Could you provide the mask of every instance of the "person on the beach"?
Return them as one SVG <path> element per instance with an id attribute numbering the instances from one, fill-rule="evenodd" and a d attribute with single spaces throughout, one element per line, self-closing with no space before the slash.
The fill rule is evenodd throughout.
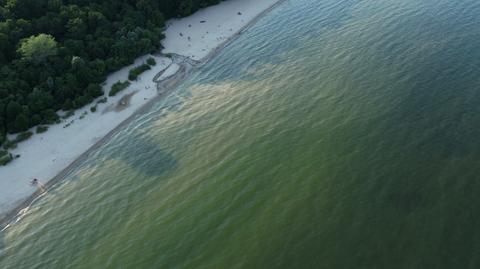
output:
<path id="1" fill-rule="evenodd" d="M 35 178 L 31 181 L 31 185 L 36 186 L 43 192 L 45 192 L 45 188 L 44 185 L 39 182 L 37 178 Z"/>

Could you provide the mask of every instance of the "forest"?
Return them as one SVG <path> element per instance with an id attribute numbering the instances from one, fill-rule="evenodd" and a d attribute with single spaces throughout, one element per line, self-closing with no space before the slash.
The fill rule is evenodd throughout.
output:
<path id="1" fill-rule="evenodd" d="M 157 52 L 161 49 L 161 41 L 166 20 L 170 18 L 188 16 L 200 8 L 219 3 L 221 0 L 0 0 L 0 146 L 7 143 L 6 138 L 8 134 L 22 133 L 34 126 L 49 124 L 58 121 L 58 110 L 71 111 L 89 104 L 96 98 L 104 94 L 101 85 L 108 74 L 130 64 L 140 55 Z"/>

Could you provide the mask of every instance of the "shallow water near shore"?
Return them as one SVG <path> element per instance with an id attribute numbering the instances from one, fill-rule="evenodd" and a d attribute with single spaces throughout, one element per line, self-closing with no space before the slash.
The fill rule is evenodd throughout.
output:
<path id="1" fill-rule="evenodd" d="M 34 203 L 22 218 L 0 234 L 0 268 L 479 268 L 480 156 L 480 2 L 472 0 L 380 1 L 288 0 L 262 19 L 198 71 L 170 95 L 121 131 L 46 195 Z"/>

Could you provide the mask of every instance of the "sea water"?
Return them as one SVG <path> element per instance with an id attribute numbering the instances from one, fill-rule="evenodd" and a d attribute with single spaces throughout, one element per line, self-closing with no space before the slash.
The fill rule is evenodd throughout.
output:
<path id="1" fill-rule="evenodd" d="M 263 18 L 145 114 L 134 120 L 47 194 L 32 205 L 22 218 L 0 234 L 0 267 L 5 268 L 362 268 L 480 268 L 480 0 L 344 0 L 288 0 Z"/>

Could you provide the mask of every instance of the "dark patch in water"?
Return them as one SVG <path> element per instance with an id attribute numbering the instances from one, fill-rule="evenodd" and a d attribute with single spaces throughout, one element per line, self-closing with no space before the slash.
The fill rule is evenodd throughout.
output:
<path id="1" fill-rule="evenodd" d="M 124 143 L 122 146 L 124 149 L 121 155 L 113 156 L 114 159 L 119 159 L 128 164 L 132 168 L 137 170 L 141 173 L 143 173 L 149 176 L 164 176 L 177 168 L 177 160 L 169 153 L 164 150 L 157 144 L 155 142 L 143 139 L 136 135 L 136 142 Z"/>

